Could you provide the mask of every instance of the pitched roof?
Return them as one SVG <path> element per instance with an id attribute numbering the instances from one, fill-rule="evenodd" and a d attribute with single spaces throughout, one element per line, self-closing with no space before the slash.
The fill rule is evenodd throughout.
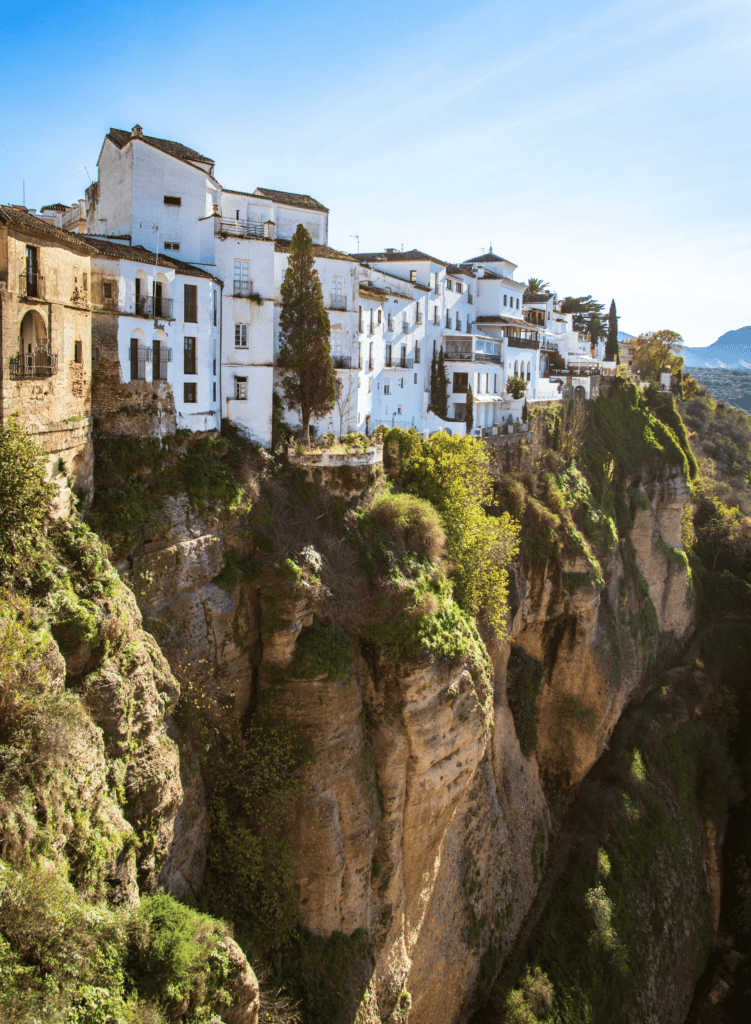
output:
<path id="1" fill-rule="evenodd" d="M 506 259 L 496 254 L 491 251 L 491 252 L 462 261 L 460 262 L 463 264 L 486 263 L 497 262 L 507 263 L 516 268 L 517 265 Z"/>
<path id="2" fill-rule="evenodd" d="M 41 207 L 41 213 L 48 210 L 58 212 L 65 212 L 70 208 L 64 204 L 60 203 L 56 203 L 52 204 L 49 204 Z"/>
<path id="3" fill-rule="evenodd" d="M 123 245 L 108 239 L 97 238 L 85 235 L 74 236 L 84 238 L 90 246 L 102 255 L 152 265 L 157 265 L 156 253 L 139 245 L 135 246 Z M 203 277 L 222 283 L 221 279 L 207 271 L 163 253 L 158 253 L 158 266 L 176 270 L 180 274 Z"/>
<path id="4" fill-rule="evenodd" d="M 0 206 L 0 225 L 25 230 L 31 233 L 52 238 L 70 247 L 86 253 L 91 253 L 91 247 L 87 240 L 83 240 L 83 236 L 77 235 L 56 227 L 48 220 L 39 218 L 17 207 L 9 206 Z"/>
<path id="5" fill-rule="evenodd" d="M 299 208 L 328 212 L 328 208 L 307 194 L 300 194 L 258 187 L 252 195 L 282 204 Z"/>
<path id="6" fill-rule="evenodd" d="M 448 264 L 446 269 L 448 274 L 455 276 L 465 276 L 473 278 L 475 276 L 473 272 L 469 267 L 452 264 Z"/>
<path id="7" fill-rule="evenodd" d="M 419 250 L 413 249 L 408 251 L 364 253 L 356 254 L 358 259 L 362 262 L 376 262 L 380 261 L 391 262 L 423 262 L 427 261 L 435 263 L 441 266 L 448 267 L 446 261 L 433 257 Z"/>
<path id="8" fill-rule="evenodd" d="M 357 261 L 348 254 L 334 249 L 326 245 L 313 244 L 313 252 L 316 257 L 355 262 Z M 277 239 L 275 242 L 275 251 L 280 252 L 289 252 L 290 246 L 290 240 L 284 239 Z"/>
<path id="9" fill-rule="evenodd" d="M 539 331 L 541 329 L 540 325 L 536 325 L 522 319 L 501 315 L 492 315 L 490 316 L 477 316 L 475 322 L 478 324 L 490 324 L 501 325 L 505 324 L 522 327 L 529 330 Z"/>
<path id="10" fill-rule="evenodd" d="M 117 147 L 121 149 L 134 137 L 178 159 L 192 163 L 198 162 L 214 164 L 214 160 L 199 153 L 180 143 L 159 138 L 147 136 L 142 134 L 134 136 L 132 131 L 110 128 L 108 136 Z"/>
<path id="11" fill-rule="evenodd" d="M 542 302 L 540 303 L 547 303 L 553 297 L 553 293 L 545 292 L 538 292 L 527 295 L 529 296 L 525 300 L 525 304 Z"/>

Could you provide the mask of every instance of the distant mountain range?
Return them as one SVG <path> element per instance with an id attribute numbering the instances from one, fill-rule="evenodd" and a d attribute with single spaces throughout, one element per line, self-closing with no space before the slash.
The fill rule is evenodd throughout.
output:
<path id="1" fill-rule="evenodd" d="M 682 352 L 686 368 L 751 369 L 751 325 L 727 332 L 710 345 L 705 347 L 695 347 L 685 346 Z"/>

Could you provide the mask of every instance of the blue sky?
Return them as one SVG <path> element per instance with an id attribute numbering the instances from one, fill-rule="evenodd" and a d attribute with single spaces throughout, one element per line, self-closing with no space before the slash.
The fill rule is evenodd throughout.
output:
<path id="1" fill-rule="evenodd" d="M 69 7 L 42 3 L 17 5 L 4 14 L 4 99 L 0 146 L 0 202 L 21 202 L 23 179 L 29 207 L 81 198 L 106 131 L 139 123 L 147 134 L 176 139 L 215 159 L 217 177 L 225 185 L 249 191 L 258 185 L 310 193 L 331 208 L 330 242 L 338 248 L 367 251 L 392 246 L 416 247 L 447 260 L 464 260 L 492 244 L 495 251 L 518 264 L 517 277 L 542 276 L 562 295 L 590 293 L 607 305 L 615 296 L 623 330 L 633 333 L 666 327 L 679 331 L 689 345 L 709 344 L 725 331 L 751 324 L 751 130 L 751 3 L 747 0 L 628 0 L 620 2 L 421 2 L 228 4 L 84 3 Z"/>

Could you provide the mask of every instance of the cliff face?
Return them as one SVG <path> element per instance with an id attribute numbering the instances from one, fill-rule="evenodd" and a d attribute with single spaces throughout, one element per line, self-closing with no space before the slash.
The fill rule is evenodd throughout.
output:
<path id="1" fill-rule="evenodd" d="M 134 585 L 145 618 L 175 670 L 183 665 L 238 717 L 249 710 L 283 711 L 310 741 L 316 758 L 305 770 L 289 837 L 293 849 L 303 925 L 320 936 L 365 929 L 372 947 L 358 1020 L 406 1019 L 415 1024 L 466 1020 L 477 993 L 486 991 L 514 943 L 537 892 L 562 813 L 580 783 L 604 751 L 625 707 L 640 695 L 649 663 L 681 645 L 693 627 L 694 613 L 686 566 L 676 554 L 688 491 L 680 469 L 665 467 L 657 474 L 634 474 L 623 491 L 634 526 L 603 563 L 604 584 L 592 585 L 581 558 L 517 569 L 513 586 L 509 644 L 491 651 L 493 680 L 480 686 L 467 665 L 432 659 L 396 663 L 374 644 L 358 644 L 346 672 L 295 676 L 294 661 L 297 639 L 315 624 L 318 608 L 314 594 L 291 584 L 260 585 L 224 572 L 229 550 L 239 562 L 252 551 L 251 533 L 243 519 L 210 522 L 179 497 L 166 503 L 153 539 L 131 550 L 120 566 Z M 181 868 L 162 869 L 173 887 L 196 887 L 201 857 L 184 855 Z M 177 811 L 174 828 L 188 840 L 184 849 L 201 849 L 200 815 Z M 195 781 L 193 803 L 200 809 L 200 782 Z M 525 714 L 533 732 L 523 732 Z"/>

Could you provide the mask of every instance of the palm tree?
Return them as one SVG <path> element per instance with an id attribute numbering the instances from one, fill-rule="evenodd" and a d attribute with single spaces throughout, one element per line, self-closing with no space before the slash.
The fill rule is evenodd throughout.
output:
<path id="1" fill-rule="evenodd" d="M 549 287 L 549 283 L 542 280 L 542 278 L 530 277 L 527 282 L 524 294 L 524 301 L 526 301 L 538 294 L 546 292 Z"/>

